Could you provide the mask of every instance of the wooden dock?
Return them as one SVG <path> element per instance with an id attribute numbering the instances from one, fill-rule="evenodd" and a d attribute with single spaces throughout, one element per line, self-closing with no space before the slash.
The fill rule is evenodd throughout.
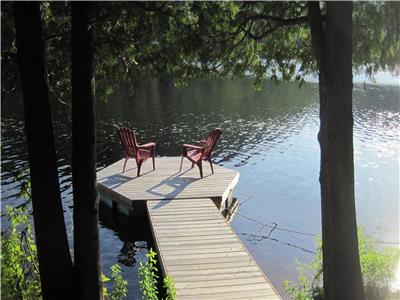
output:
<path id="1" fill-rule="evenodd" d="M 169 274 L 174 280 L 178 300 L 195 299 L 281 299 L 268 280 L 220 212 L 232 198 L 232 192 L 239 179 L 239 173 L 221 166 L 214 166 L 215 173 L 211 174 L 210 166 L 204 166 L 204 178 L 200 179 L 198 168 L 191 169 L 189 163 L 184 164 L 183 171 L 179 173 L 180 157 L 162 157 L 156 159 L 156 171 L 152 170 L 150 162 L 143 163 L 141 176 L 136 178 L 136 167 L 133 160 L 128 163 L 127 171 L 122 173 L 123 159 L 97 172 L 98 186 L 103 198 L 111 199 L 113 208 L 120 206 L 132 208 L 142 207 L 148 216 L 158 254 L 163 275 Z"/>
<path id="2" fill-rule="evenodd" d="M 188 160 L 185 161 L 181 173 L 179 171 L 180 161 L 180 157 L 156 157 L 156 170 L 153 171 L 151 162 L 146 162 L 143 164 L 140 177 L 136 177 L 136 167 L 134 159 L 128 161 L 127 170 L 122 174 L 123 159 L 101 170 L 97 174 L 97 185 L 100 192 L 104 192 L 111 195 L 117 200 L 130 204 L 135 201 L 180 199 L 199 198 L 208 198 L 217 199 L 223 202 L 227 199 L 239 180 L 239 173 L 235 171 L 215 164 L 214 169 L 215 173 L 212 175 L 209 165 L 205 163 L 203 167 L 204 174 L 204 178 L 200 178 L 199 171 L 196 166 L 192 169 Z"/>
<path id="3" fill-rule="evenodd" d="M 168 274 L 174 279 L 177 299 L 268 299 L 280 299 L 267 278 L 255 262 L 232 229 L 221 214 L 211 199 L 188 199 L 179 201 L 147 201 L 148 213 L 155 242 L 160 258 L 163 275 Z"/>

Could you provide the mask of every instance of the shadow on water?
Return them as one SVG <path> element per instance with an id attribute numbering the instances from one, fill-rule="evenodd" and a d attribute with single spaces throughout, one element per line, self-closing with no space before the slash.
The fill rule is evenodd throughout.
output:
<path id="1" fill-rule="evenodd" d="M 103 267 L 102 268 L 104 274 L 109 278 L 111 274 L 110 269 L 113 264 L 118 263 L 121 265 L 124 276 L 128 281 L 128 299 L 135 299 L 139 297 L 140 293 L 140 288 L 138 282 L 138 262 L 147 260 L 145 256 L 150 248 L 155 249 L 148 221 L 146 215 L 131 217 L 114 210 L 103 203 L 100 203 L 99 210 L 100 238 L 100 250 Z"/>

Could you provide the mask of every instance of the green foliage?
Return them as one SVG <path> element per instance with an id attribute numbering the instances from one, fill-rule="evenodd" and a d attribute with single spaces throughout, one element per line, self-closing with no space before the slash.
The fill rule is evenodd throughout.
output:
<path id="1" fill-rule="evenodd" d="M 312 283 L 308 276 L 305 273 L 305 269 L 304 265 L 303 265 L 298 262 L 297 263 L 297 269 L 299 273 L 298 280 L 298 282 L 296 283 L 291 282 L 287 280 L 284 280 L 283 285 L 284 283 L 284 288 L 288 294 L 292 297 L 293 300 L 307 300 L 312 299 Z"/>
<path id="2" fill-rule="evenodd" d="M 322 241 L 320 237 L 317 237 L 316 241 L 317 251 L 316 255 L 313 261 L 307 264 L 304 264 L 297 261 L 297 269 L 299 273 L 298 282 L 296 283 L 286 280 L 283 281 L 285 291 L 290 295 L 293 300 L 304 300 L 319 299 L 323 299 L 323 292 L 321 287 L 322 285 Z M 313 280 L 310 280 L 310 276 L 312 276 Z"/>
<path id="3" fill-rule="evenodd" d="M 176 297 L 176 293 L 174 285 L 174 282 L 172 278 L 168 275 L 164 278 L 164 282 L 163 286 L 166 292 L 166 296 L 165 300 L 174 300 Z"/>
<path id="4" fill-rule="evenodd" d="M 102 273 L 103 291 L 103 296 L 108 300 L 121 300 L 126 298 L 128 290 L 127 291 L 127 286 L 128 282 L 127 281 L 122 275 L 122 271 L 121 267 L 117 264 L 115 264 L 111 266 L 111 279 L 106 276 Z M 110 292 L 109 292 L 107 287 L 103 284 L 106 283 L 110 281 L 111 287 Z"/>
<path id="5" fill-rule="evenodd" d="M 364 233 L 361 227 L 358 231 L 359 243 L 359 248 L 360 260 L 363 282 L 366 292 L 368 298 L 372 299 L 377 298 L 377 294 L 381 295 L 386 293 L 385 298 L 391 296 L 387 293 L 400 258 L 400 250 L 395 248 L 387 247 L 380 250 L 372 237 L 364 234 Z"/>
<path id="6" fill-rule="evenodd" d="M 38 265 L 37 251 L 29 217 L 26 209 L 21 207 L 17 209 L 7 206 L 6 209 L 6 215 L 9 221 L 10 227 L 6 232 L 2 233 L 1 256 L 1 299 L 40 299 L 41 295 L 40 275 Z"/>
<path id="7" fill-rule="evenodd" d="M 140 262 L 138 273 L 139 277 L 140 288 L 143 300 L 159 300 L 158 295 L 159 293 L 157 289 L 157 281 L 159 277 L 157 274 L 158 270 L 156 266 L 157 262 L 156 255 L 158 254 L 151 249 L 146 255 L 148 259 L 145 263 Z M 163 286 L 166 291 L 166 297 L 164 300 L 175 300 L 175 291 L 173 279 L 168 275 L 164 279 Z"/>
<path id="8" fill-rule="evenodd" d="M 109 296 L 107 286 L 106 288 L 105 283 L 110 282 L 110 278 L 105 275 L 102 272 L 101 277 L 102 275 L 103 291 L 103 296 L 105 297 Z"/>
<path id="9" fill-rule="evenodd" d="M 148 259 L 144 264 L 141 261 L 138 272 L 139 278 L 140 288 L 142 295 L 142 299 L 147 300 L 157 300 L 158 298 L 157 284 L 157 280 L 159 276 L 156 273 L 158 270 L 156 266 L 157 261 L 156 260 L 156 253 L 151 249 L 146 255 Z"/>
<path id="10" fill-rule="evenodd" d="M 108 296 L 108 299 L 113 300 L 120 300 L 125 299 L 125 298 L 127 294 L 127 285 L 128 283 L 126 279 L 122 276 L 122 272 L 121 268 L 118 264 L 114 264 L 111 268 L 112 286 Z"/>
<path id="11" fill-rule="evenodd" d="M 384 1 L 364 2 L 360 1 L 355 5 L 353 15 L 353 65 L 361 72 L 365 72 L 370 76 L 380 69 L 388 69 L 398 75 L 400 71 L 399 67 L 400 57 L 400 2 Z"/>
<path id="12" fill-rule="evenodd" d="M 10 226 L 6 232 L 2 233 L 1 253 L 0 257 L 1 265 L 1 299 L 10 300 L 41 299 L 41 293 L 40 272 L 39 274 L 37 251 L 30 218 L 26 206 L 22 206 L 18 208 L 13 208 L 8 205 L 5 209 L 5 215 L 8 219 Z M 103 293 L 106 299 L 113 300 L 120 300 L 125 299 L 127 292 L 127 280 L 123 279 L 121 267 L 116 264 L 111 267 L 111 279 L 102 274 L 103 283 L 110 282 L 111 288 L 109 292 L 105 286 L 103 286 Z M 26 182 L 26 188 L 22 189 L 21 193 L 29 193 L 29 188 L 30 184 Z"/>
<path id="13" fill-rule="evenodd" d="M 364 287 L 367 299 L 398 299 L 399 293 L 390 291 L 390 285 L 400 258 L 400 249 L 386 247 L 388 248 L 379 249 L 375 241 L 371 236 L 365 235 L 362 228 L 358 228 L 358 233 L 360 262 Z M 316 242 L 317 246 L 317 254 L 312 262 L 308 264 L 297 263 L 297 269 L 299 273 L 298 282 L 296 283 L 286 280 L 284 282 L 284 287 L 293 300 L 300 300 L 323 299 L 322 276 L 322 242 L 319 237 Z"/>
<path id="14" fill-rule="evenodd" d="M 311 40 L 307 12 L 306 1 L 241 1 L 186 1 L 180 2 L 141 1 L 135 2 L 96 2 L 90 19 L 95 33 L 96 93 L 98 98 L 107 99 L 124 81 L 133 84 L 136 80 L 156 78 L 165 75 L 173 77 L 177 86 L 183 85 L 189 80 L 196 77 L 233 76 L 253 76 L 255 89 L 260 89 L 263 80 L 295 80 L 302 84 L 305 75 L 317 71 Z M 353 62 L 356 69 L 371 75 L 384 68 L 394 71 L 398 68 L 400 51 L 399 33 L 400 3 L 387 1 L 354 2 Z M 41 6 L 48 72 L 49 89 L 52 97 L 66 103 L 70 98 L 70 2 L 42 2 Z M 14 92 L 17 79 L 15 33 L 11 2 L 4 2 L 1 8 L 2 18 L 2 92 Z"/>

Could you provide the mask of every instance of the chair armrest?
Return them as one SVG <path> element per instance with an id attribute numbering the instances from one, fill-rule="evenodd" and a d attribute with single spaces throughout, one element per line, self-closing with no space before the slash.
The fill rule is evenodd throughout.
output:
<path id="1" fill-rule="evenodd" d="M 199 150 L 203 150 L 205 148 L 200 146 L 189 144 L 183 144 L 182 147 L 187 148 Z"/>
<path id="2" fill-rule="evenodd" d="M 156 144 L 152 142 L 151 143 L 147 143 L 142 145 L 138 145 L 138 148 L 152 148 L 156 146 Z"/>

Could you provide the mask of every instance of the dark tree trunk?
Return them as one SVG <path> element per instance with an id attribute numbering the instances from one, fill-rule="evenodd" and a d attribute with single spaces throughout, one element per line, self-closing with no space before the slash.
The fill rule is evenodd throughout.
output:
<path id="1" fill-rule="evenodd" d="M 14 2 L 14 9 L 18 58 L 25 113 L 25 127 L 27 139 L 32 193 L 32 201 L 35 233 L 37 246 L 43 299 L 73 299 L 72 291 L 73 283 L 73 267 L 68 244 L 59 187 L 53 129 L 44 63 L 44 50 L 39 2 Z"/>
<path id="2" fill-rule="evenodd" d="M 82 299 L 102 299 L 102 286 L 99 249 L 98 216 L 98 195 L 96 187 L 96 171 L 95 164 L 96 160 L 95 141 L 95 122 L 94 71 L 93 33 L 89 23 L 89 13 L 91 4 L 87 2 L 83 3 L 71 3 L 72 27 L 72 141 L 73 146 L 72 157 L 73 190 L 74 202 L 73 214 L 74 224 L 74 240 L 75 274 L 76 282 Z"/>
<path id="3" fill-rule="evenodd" d="M 319 68 L 320 114 L 320 127 L 319 138 L 321 153 L 321 168 L 320 172 L 323 252 L 323 275 L 325 299 L 364 299 L 360 265 L 359 261 L 354 187 L 352 88 L 352 3 L 327 2 L 327 10 L 326 23 L 322 22 L 320 13 L 319 2 L 308 2 L 310 23 L 313 45 Z"/>

